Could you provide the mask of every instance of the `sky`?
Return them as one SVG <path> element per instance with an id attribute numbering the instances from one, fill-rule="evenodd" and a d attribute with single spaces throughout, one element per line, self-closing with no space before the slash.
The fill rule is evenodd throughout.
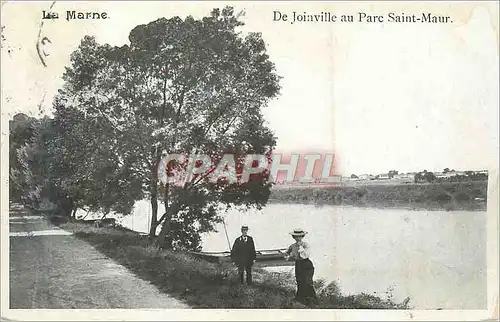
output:
<path id="1" fill-rule="evenodd" d="M 337 172 L 344 174 L 383 173 L 393 169 L 403 172 L 427 170 L 440 172 L 444 167 L 475 170 L 498 168 L 499 71 L 498 60 L 498 3 L 480 4 L 405 3 L 332 3 L 234 2 L 235 11 L 245 10 L 243 31 L 261 32 L 271 59 L 276 65 L 277 72 L 281 77 L 281 94 L 263 109 L 266 119 L 278 138 L 278 150 L 287 153 L 299 152 L 336 153 Z M 72 52 L 86 34 L 95 35 L 99 42 L 120 46 L 127 43 L 130 30 L 136 26 L 164 17 L 192 15 L 197 18 L 208 14 L 213 7 L 220 7 L 223 3 L 95 2 L 57 2 L 52 9 L 64 19 L 66 10 L 106 11 L 111 19 L 96 21 L 68 21 L 61 19 L 44 23 L 42 31 L 52 42 L 46 68 L 42 66 L 36 52 L 35 45 L 40 26 L 42 11 L 48 9 L 50 2 L 22 2 L 2 4 L 2 24 L 6 41 L 2 51 L 2 129 L 9 117 L 19 112 L 36 115 L 40 101 L 43 113 L 50 114 L 52 98 L 62 84 L 61 76 Z M 426 11 L 451 15 L 454 22 L 450 24 L 377 24 L 359 23 L 345 24 L 325 23 L 293 24 L 273 21 L 273 10 L 290 14 L 294 11 L 316 13 L 327 11 L 335 14 L 364 12 L 378 14 L 390 12 L 418 13 Z"/>

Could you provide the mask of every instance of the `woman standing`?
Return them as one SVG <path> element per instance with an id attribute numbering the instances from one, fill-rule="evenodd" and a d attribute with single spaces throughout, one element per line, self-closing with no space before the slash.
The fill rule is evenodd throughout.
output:
<path id="1" fill-rule="evenodd" d="M 308 244 L 302 241 L 307 232 L 300 229 L 295 229 L 291 234 L 295 241 L 295 243 L 290 246 L 287 251 L 286 260 L 295 260 L 295 271 L 297 286 L 296 300 L 306 305 L 308 305 L 316 302 L 317 300 L 316 294 L 313 285 L 314 266 L 313 265 L 309 258 L 310 253 Z"/>

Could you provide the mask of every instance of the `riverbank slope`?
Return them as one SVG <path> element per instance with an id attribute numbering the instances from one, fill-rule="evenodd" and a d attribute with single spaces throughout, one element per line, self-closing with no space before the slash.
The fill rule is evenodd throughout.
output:
<path id="1" fill-rule="evenodd" d="M 235 267 L 230 264 L 216 264 L 197 259 L 184 252 L 159 251 L 151 246 L 147 236 L 143 236 L 120 227 L 95 228 L 90 225 L 80 222 L 69 222 L 60 224 L 61 228 L 71 232 L 77 237 L 88 242 L 101 252 L 129 269 L 133 273 L 156 286 L 159 290 L 180 300 L 195 308 L 307 308 L 293 300 L 295 293 L 295 283 L 293 274 L 273 273 L 257 267 L 254 272 L 254 286 L 243 286 L 239 285 L 237 273 Z M 315 284 L 319 299 L 319 304 L 314 308 L 361 309 L 375 308 L 380 309 L 408 309 L 408 301 L 401 303 L 396 303 L 390 299 L 384 299 L 368 294 L 363 294 L 343 296 L 335 283 L 327 284 L 321 280 L 316 280 Z"/>

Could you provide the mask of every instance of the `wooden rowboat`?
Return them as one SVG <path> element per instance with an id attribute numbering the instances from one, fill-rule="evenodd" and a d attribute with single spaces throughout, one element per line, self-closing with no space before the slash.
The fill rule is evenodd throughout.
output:
<path id="1" fill-rule="evenodd" d="M 256 264 L 260 266 L 286 266 L 293 265 L 293 262 L 286 261 L 284 257 L 286 253 L 287 249 L 285 248 L 280 249 L 260 250 L 256 251 Z M 231 254 L 228 250 L 223 252 L 189 252 L 194 256 L 201 259 L 216 263 L 231 262 Z"/>
<path id="2" fill-rule="evenodd" d="M 285 256 L 288 249 L 286 248 L 277 249 L 261 250 L 256 251 L 256 266 L 287 266 L 294 265 L 292 262 L 285 260 Z M 230 251 L 223 251 L 221 252 L 188 252 L 192 255 L 198 258 L 211 262 L 219 263 L 228 262 L 232 261 Z M 225 220 L 223 219 L 224 228 L 229 250 L 231 249 L 231 245 L 227 231 Z"/>

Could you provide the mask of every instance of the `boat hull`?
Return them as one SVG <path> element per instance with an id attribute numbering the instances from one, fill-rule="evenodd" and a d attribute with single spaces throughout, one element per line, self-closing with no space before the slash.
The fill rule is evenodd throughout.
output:
<path id="1" fill-rule="evenodd" d="M 262 250 L 256 251 L 256 266 L 288 266 L 293 265 L 293 262 L 286 261 L 284 257 L 286 253 L 287 249 L 273 249 L 269 250 Z M 189 252 L 194 256 L 201 259 L 211 262 L 218 263 L 231 262 L 230 252 L 226 251 L 227 252 Z"/>

